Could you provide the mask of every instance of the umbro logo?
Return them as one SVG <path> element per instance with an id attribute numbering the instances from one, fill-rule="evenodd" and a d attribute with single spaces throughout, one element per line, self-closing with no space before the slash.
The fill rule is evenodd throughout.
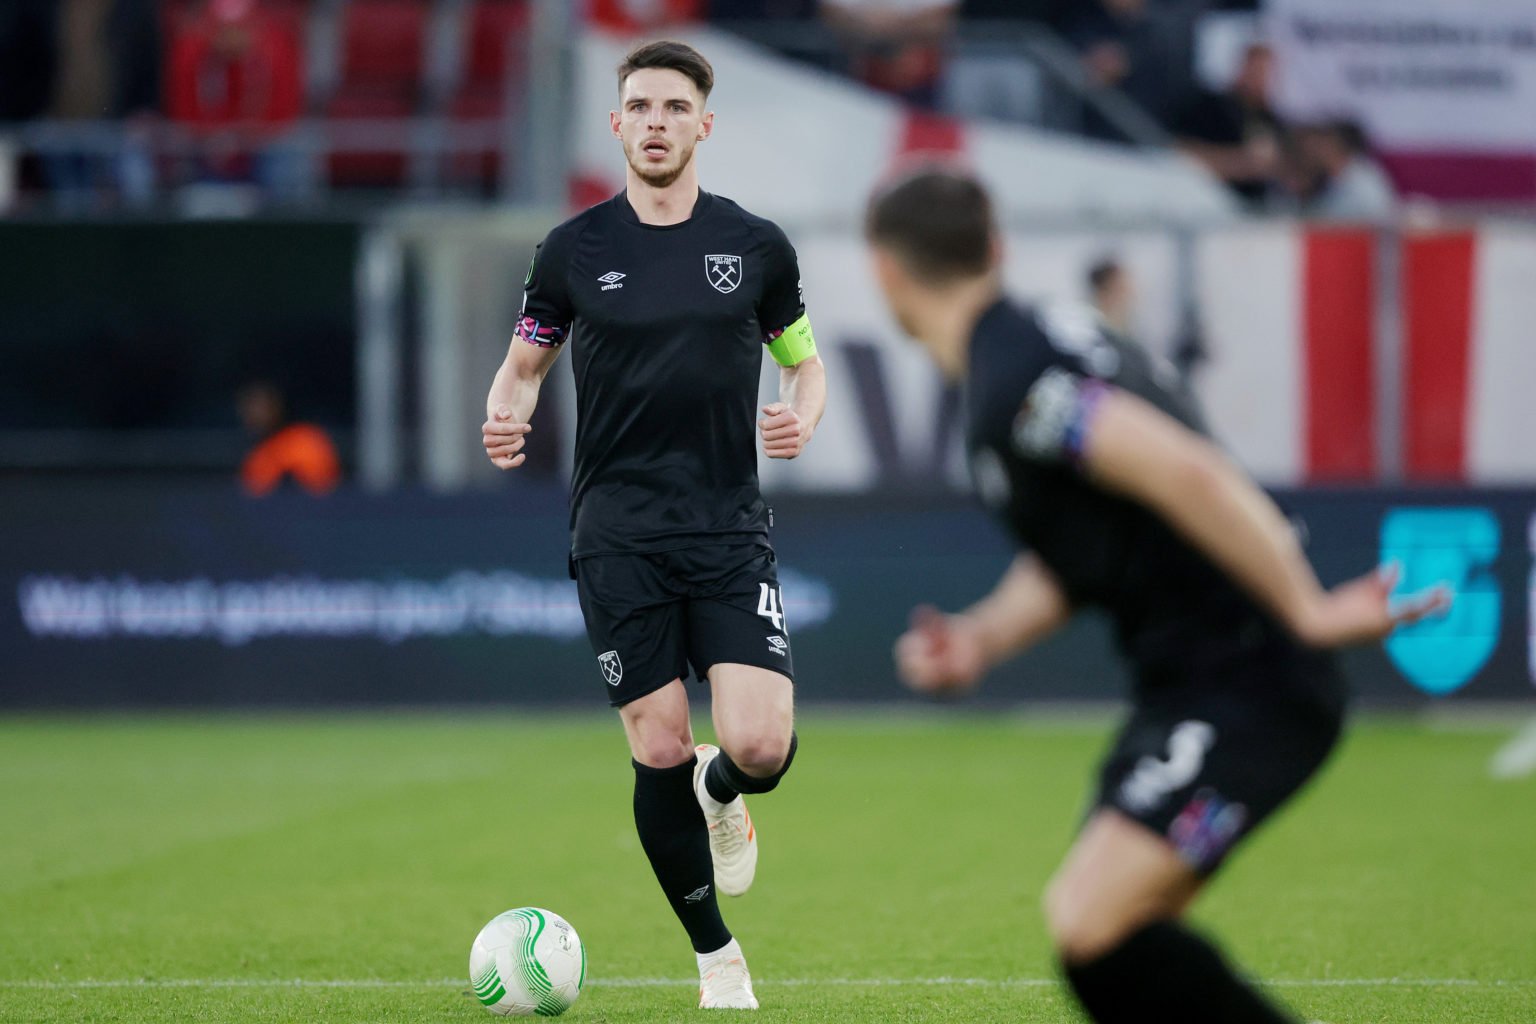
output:
<path id="1" fill-rule="evenodd" d="M 767 638 L 770 651 L 782 657 L 787 657 L 788 642 L 782 636 L 776 635 L 772 635 Z"/>
<path id="2" fill-rule="evenodd" d="M 621 282 L 627 275 L 623 273 L 615 271 L 611 271 L 597 278 L 597 280 L 603 284 L 602 291 L 607 291 L 622 288 L 623 286 Z"/>
<path id="3" fill-rule="evenodd" d="M 695 890 L 685 897 L 685 902 L 692 903 L 696 903 L 700 902 L 706 898 L 710 891 L 710 886 L 706 884 Z"/>

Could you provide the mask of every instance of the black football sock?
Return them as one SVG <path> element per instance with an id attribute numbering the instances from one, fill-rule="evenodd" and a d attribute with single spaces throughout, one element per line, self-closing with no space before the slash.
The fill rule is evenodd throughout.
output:
<path id="1" fill-rule="evenodd" d="M 1086 964 L 1065 964 L 1063 970 L 1071 986 L 1089 1015 L 1100 1024 L 1121 1024 L 1125 1022 L 1176 1021 L 1182 1024 L 1294 1024 L 1296 1019 L 1263 998 L 1256 990 L 1236 976 L 1213 945 L 1174 922 L 1158 922 L 1141 929 L 1112 951 Z"/>
<path id="2" fill-rule="evenodd" d="M 724 750 L 711 762 L 704 774 L 705 788 L 714 799 L 721 803 L 728 803 L 739 794 L 765 793 L 773 790 L 788 771 L 794 759 L 798 747 L 797 735 L 792 731 L 789 746 L 784 762 L 772 776 L 760 778 L 749 775 L 738 767 Z"/>
<path id="3" fill-rule="evenodd" d="M 673 768 L 655 768 L 635 762 L 634 814 L 639 838 L 660 885 L 698 954 L 716 951 L 731 941 L 732 936 L 722 921 L 716 898 L 708 830 L 693 787 L 694 757 Z"/>

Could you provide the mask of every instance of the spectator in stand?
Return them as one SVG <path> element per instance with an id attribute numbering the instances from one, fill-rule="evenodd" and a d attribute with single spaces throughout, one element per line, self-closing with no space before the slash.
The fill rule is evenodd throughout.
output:
<path id="1" fill-rule="evenodd" d="M 105 27 L 112 0 L 66 0 L 58 5 L 56 26 L 58 62 L 46 116 L 55 121 L 93 121 L 111 114 L 110 55 L 106 45 Z M 66 213 L 75 213 L 101 205 L 107 193 L 109 161 L 100 152 L 89 145 L 53 148 L 42 155 L 47 182 L 56 205 Z"/>
<path id="2" fill-rule="evenodd" d="M 1125 339 L 1132 338 L 1132 315 L 1135 297 L 1130 275 L 1126 268 L 1114 257 L 1106 257 L 1097 261 L 1090 267 L 1087 277 L 1091 304 L 1098 312 L 1104 324 L 1111 330 Z"/>
<path id="3" fill-rule="evenodd" d="M 1205 165 L 1250 206 L 1260 206 L 1270 198 L 1281 170 L 1281 125 L 1269 102 L 1274 59 L 1271 50 L 1261 43 L 1248 46 L 1233 81 L 1224 92 L 1201 91 L 1177 116 L 1172 127 L 1182 149 Z"/>
<path id="4" fill-rule="evenodd" d="M 113 116 L 124 123 L 124 141 L 116 160 L 116 178 L 121 197 L 128 206 L 144 207 L 154 200 L 157 177 L 154 148 L 156 128 L 160 120 L 163 90 L 161 75 L 161 19 L 157 4 L 152 0 L 115 0 L 106 28 L 112 64 Z"/>
<path id="5" fill-rule="evenodd" d="M 260 497 L 274 493 L 286 482 L 291 481 L 312 495 L 324 495 L 334 490 L 340 481 L 340 463 L 333 443 L 324 430 L 313 424 L 289 422 L 285 396 L 270 380 L 256 380 L 242 387 L 237 396 L 237 411 L 246 430 L 259 440 L 243 462 L 240 472 L 241 487 L 251 496 Z"/>
<path id="6" fill-rule="evenodd" d="M 1077 48 L 1090 86 L 1121 91 L 1163 125 L 1192 88 L 1192 23 L 1197 9 L 1188 3 L 1168 3 L 1154 7 L 1152 0 L 1082 0 L 1066 26 L 1066 34 Z M 1119 132 L 1092 113 L 1085 119 L 1084 130 L 1091 135 L 1118 140 Z"/>
<path id="7" fill-rule="evenodd" d="M 209 0 L 202 12 L 177 32 L 170 45 L 167 78 L 168 106 L 171 117 L 205 140 L 200 172 L 216 182 L 254 180 L 280 193 L 291 187 L 292 160 L 274 144 L 300 115 L 303 100 L 301 47 L 295 32 L 268 16 L 254 0 Z"/>
<path id="8" fill-rule="evenodd" d="M 816 0 L 709 0 L 707 16 L 711 22 L 726 24 L 733 22 L 802 21 L 816 16 Z"/>
<path id="9" fill-rule="evenodd" d="M 849 55 L 852 73 L 865 83 L 921 107 L 935 107 L 943 73 L 943 48 L 954 32 L 958 0 L 821 0 L 818 11 L 824 23 L 838 35 Z"/>
<path id="10" fill-rule="evenodd" d="M 1074 0 L 961 0 L 959 14 L 961 21 L 994 22 L 1024 21 L 1059 26 L 1064 16 L 1069 12 Z"/>
<path id="11" fill-rule="evenodd" d="M 1396 213 L 1397 198 L 1389 177 L 1371 156 L 1364 134 L 1356 123 L 1336 121 L 1299 127 L 1296 132 L 1296 148 L 1314 186 L 1313 192 L 1303 198 L 1302 211 L 1309 215 L 1328 219 L 1374 221 L 1390 220 Z"/>
<path id="12" fill-rule="evenodd" d="M 845 70 L 836 47 L 828 47 L 822 33 L 807 30 L 808 24 L 817 17 L 818 0 L 709 0 L 706 16 L 710 22 L 785 56 L 833 73 L 841 73 Z"/>
<path id="13" fill-rule="evenodd" d="M 617 32 L 640 33 L 662 27 L 697 21 L 704 13 L 704 0 L 589 0 L 588 19 L 591 24 Z"/>
<path id="14" fill-rule="evenodd" d="M 945 109 L 956 116 L 1036 124 L 1044 123 L 1047 86 L 1034 62 L 1020 50 L 1015 27 L 1028 23 L 1049 24 L 1058 16 L 1063 0 L 962 0 L 958 8 L 959 34 L 947 64 L 944 103 Z"/>

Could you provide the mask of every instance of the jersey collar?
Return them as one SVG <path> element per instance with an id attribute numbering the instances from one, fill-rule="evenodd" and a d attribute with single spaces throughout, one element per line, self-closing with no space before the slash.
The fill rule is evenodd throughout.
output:
<path id="1" fill-rule="evenodd" d="M 683 228 L 695 222 L 708 210 L 713 200 L 712 195 L 701 188 L 693 208 L 688 218 L 675 224 L 665 225 L 654 225 L 641 222 L 628 200 L 626 191 L 622 190 L 614 196 L 611 202 L 619 219 L 625 222 L 648 230 L 665 231 Z"/>

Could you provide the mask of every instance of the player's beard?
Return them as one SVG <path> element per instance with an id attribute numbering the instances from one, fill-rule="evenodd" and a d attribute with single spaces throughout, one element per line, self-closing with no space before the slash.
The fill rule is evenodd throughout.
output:
<path id="1" fill-rule="evenodd" d="M 634 149 L 626 154 L 630 167 L 644 183 L 654 188 L 663 189 L 674 183 L 682 174 L 690 164 L 695 147 L 693 143 L 675 150 L 678 159 L 675 166 L 666 169 L 649 166 L 644 162 L 644 153 L 643 148 L 647 139 L 641 141 Z"/>

